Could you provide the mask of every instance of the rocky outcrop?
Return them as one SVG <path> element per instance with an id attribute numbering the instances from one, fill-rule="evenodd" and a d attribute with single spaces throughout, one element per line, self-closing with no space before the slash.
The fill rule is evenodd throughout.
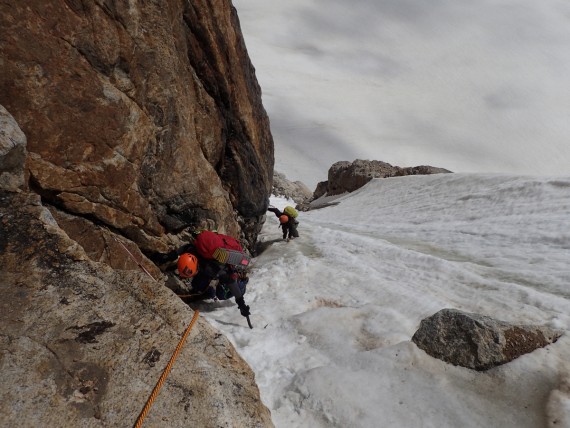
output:
<path id="1" fill-rule="evenodd" d="M 354 191 L 363 186 L 374 178 L 383 178 L 410 175 L 422 175 L 442 173 L 450 173 L 451 171 L 441 168 L 429 166 L 421 166 L 401 168 L 381 161 L 371 160 L 356 160 L 352 162 L 344 161 L 337 162 L 330 167 L 327 181 L 318 183 L 317 187 L 313 195 L 313 199 L 317 199 L 325 195 L 332 196 Z"/>
<path id="2" fill-rule="evenodd" d="M 26 138 L 17 123 L 4 107 L 0 105 L 0 189 L 4 189 L 10 191 L 16 191 L 25 189 L 26 185 L 23 166 L 26 158 Z"/>
<path id="3" fill-rule="evenodd" d="M 432 316 L 421 321 L 420 326 L 412 338 L 414 343 L 428 354 L 451 364 L 481 371 L 507 363 L 525 354 L 554 342 L 564 333 L 543 326 L 521 325 L 516 325 L 500 321 L 478 314 L 467 313 L 452 309 L 443 309 Z"/>
<path id="4" fill-rule="evenodd" d="M 159 2 L 133 2 L 65 0 L 24 0 L 0 4 L 1 51 L 0 102 L 14 117 L 26 135 L 29 153 L 26 174 L 33 190 L 56 211 L 88 220 L 93 235 L 98 224 L 105 225 L 132 241 L 146 254 L 175 247 L 185 240 L 187 229 L 195 227 L 212 227 L 253 244 L 260 228 L 270 192 L 273 169 L 273 142 L 253 67 L 248 57 L 236 12 L 229 0 L 167 0 Z"/>
<path id="5" fill-rule="evenodd" d="M 25 0 L 0 3 L 0 284 L 3 294 L 0 304 L 0 372 L 3 384 L 0 393 L 1 425 L 110 427 L 133 425 L 194 313 L 164 285 L 164 276 L 146 256 L 181 245 L 194 227 L 210 227 L 243 239 L 252 247 L 262 224 L 272 186 L 273 143 L 255 74 L 246 51 L 237 15 L 229 0 L 166 0 L 158 2 L 120 2 L 105 0 Z M 145 421 L 144 426 L 234 426 L 273 427 L 268 409 L 261 402 L 253 374 L 226 338 L 199 317 Z"/>
<path id="6" fill-rule="evenodd" d="M 311 192 L 305 184 L 299 181 L 292 182 L 283 174 L 274 171 L 273 179 L 272 194 L 278 196 L 290 199 L 294 201 L 298 204 L 302 204 L 310 200 L 312 196 Z"/>
<path id="7" fill-rule="evenodd" d="M 88 251 L 60 227 L 61 216 L 57 219 L 43 204 L 39 195 L 28 190 L 22 177 L 26 155 L 24 135 L 4 109 L 0 109 L 0 184 L 0 287 L 2 294 L 0 301 L 0 373 L 2 380 L 0 391 L 1 426 L 10 427 L 102 427 L 133 426 L 192 319 L 194 312 L 162 284 L 162 278 L 153 279 L 131 262 L 131 270 L 118 270 L 96 260 L 102 256 Z M 142 424 L 151 427 L 219 426 L 272 427 L 270 412 L 261 402 L 253 373 L 226 338 L 199 317 Z M 82 235 L 80 218 L 68 215 L 74 234 L 90 245 L 93 235 Z M 105 227 L 101 235 L 118 244 L 118 240 L 137 248 Z"/>

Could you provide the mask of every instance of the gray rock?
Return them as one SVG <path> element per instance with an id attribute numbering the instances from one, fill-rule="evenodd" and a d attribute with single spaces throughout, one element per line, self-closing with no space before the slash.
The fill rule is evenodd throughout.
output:
<path id="1" fill-rule="evenodd" d="M 0 188 L 12 191 L 22 190 L 25 188 L 24 171 L 24 165 L 27 153 L 26 148 L 26 137 L 14 119 L 4 107 L 0 104 Z"/>
<path id="2" fill-rule="evenodd" d="M 412 338 L 414 343 L 428 354 L 451 364 L 481 371 L 504 364 L 534 350 L 545 346 L 556 341 L 564 332 L 542 326 L 524 325 L 515 325 L 478 314 L 468 313 L 452 309 L 443 309 L 432 316 L 421 321 L 420 326 Z"/>
<path id="3" fill-rule="evenodd" d="M 274 172 L 273 181 L 272 194 L 291 199 L 298 204 L 302 204 L 311 199 L 312 193 L 305 184 L 299 181 L 290 182 L 285 175 L 278 172 Z"/>

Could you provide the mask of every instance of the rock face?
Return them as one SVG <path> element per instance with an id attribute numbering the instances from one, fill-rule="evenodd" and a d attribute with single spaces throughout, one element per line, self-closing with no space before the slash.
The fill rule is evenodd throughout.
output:
<path id="1" fill-rule="evenodd" d="M 29 154 L 26 173 L 33 190 L 56 210 L 108 226 L 132 241 L 147 254 L 172 248 L 183 242 L 187 228 L 209 226 L 254 244 L 271 189 L 274 157 L 268 118 L 261 102 L 261 92 L 246 50 L 236 12 L 229 0 L 172 0 L 141 2 L 62 0 L 23 0 L 1 3 L 0 8 L 1 48 L 0 53 L 0 103 L 14 116 L 27 138 Z"/>
<path id="2" fill-rule="evenodd" d="M 0 134 L 0 175 L 3 185 L 0 189 L 0 323 L 0 373 L 2 380 L 0 391 L 1 426 L 60 427 L 102 427 L 133 426 L 192 318 L 194 312 L 159 281 L 152 279 L 140 270 L 119 270 L 93 260 L 80 244 L 65 233 L 37 194 L 27 190 L 22 177 L 26 156 L 25 139 L 14 120 L 0 108 L 0 122 L 3 128 Z M 218 426 L 273 427 L 269 411 L 261 402 L 252 372 L 225 337 L 200 317 L 187 338 L 143 424 L 149 427 Z M 114 242 L 112 231 L 107 230 L 100 235 Z M 79 222 L 74 232 L 81 236 Z M 88 243 L 91 234 L 84 237 Z"/>
<path id="3" fill-rule="evenodd" d="M 273 181 L 272 194 L 294 200 L 298 204 L 302 204 L 311 199 L 312 193 L 305 184 L 299 181 L 290 182 L 285 175 L 274 171 Z"/>
<path id="4" fill-rule="evenodd" d="M 485 370 L 504 364 L 530 352 L 554 342 L 561 336 L 562 332 L 541 326 L 515 325 L 493 319 L 482 315 L 463 312 L 451 309 L 443 309 L 432 316 L 421 321 L 420 327 L 411 339 L 421 349 L 432 356 L 452 364 L 480 371 Z"/>
<path id="5" fill-rule="evenodd" d="M 0 253 L 0 322 L 1 426 L 132 427 L 194 314 L 164 283 L 164 276 L 147 257 L 185 243 L 192 227 L 211 227 L 254 244 L 266 211 L 273 170 L 273 143 L 255 74 L 246 51 L 236 12 L 229 0 L 171 0 L 142 2 L 105 0 L 19 0 L 0 3 Z M 199 317 L 148 414 L 144 426 L 273 427 L 268 409 L 261 402 L 252 372 L 225 337 Z"/>
<path id="6" fill-rule="evenodd" d="M 410 175 L 422 175 L 442 173 L 450 173 L 451 171 L 441 168 L 429 166 L 420 166 L 403 168 L 380 161 L 372 160 L 356 160 L 352 162 L 345 161 L 337 162 L 330 167 L 327 181 L 318 183 L 317 187 L 313 195 L 313 199 L 317 199 L 324 195 L 331 196 L 353 191 L 363 186 L 374 178 L 381 178 Z"/>

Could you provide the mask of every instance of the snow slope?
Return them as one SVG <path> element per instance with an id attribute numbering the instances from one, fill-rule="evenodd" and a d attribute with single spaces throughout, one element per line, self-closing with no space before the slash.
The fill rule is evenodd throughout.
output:
<path id="1" fill-rule="evenodd" d="M 570 337 L 565 335 L 554 344 L 484 373 L 446 364 L 427 355 L 410 341 L 421 320 L 444 308 L 455 308 L 517 323 L 538 324 L 568 330 L 570 325 L 570 179 L 476 174 L 445 174 L 373 180 L 361 189 L 337 199 L 338 205 L 299 214 L 301 237 L 288 243 L 282 241 L 277 218 L 269 213 L 261 238 L 266 248 L 256 259 L 245 301 L 251 306 L 253 330 L 249 329 L 233 302 L 204 302 L 205 317 L 226 334 L 255 371 L 264 402 L 270 407 L 276 427 L 570 427 Z M 281 208 L 292 201 L 273 198 L 272 203 Z"/>

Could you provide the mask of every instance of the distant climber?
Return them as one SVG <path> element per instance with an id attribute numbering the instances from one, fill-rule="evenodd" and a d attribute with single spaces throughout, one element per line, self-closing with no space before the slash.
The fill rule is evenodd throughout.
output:
<path id="1" fill-rule="evenodd" d="M 178 275 L 185 280 L 191 278 L 192 294 L 202 295 L 206 298 L 214 298 L 225 300 L 233 296 L 239 308 L 241 315 L 247 318 L 249 324 L 250 307 L 246 305 L 243 297 L 248 281 L 246 269 L 250 262 L 250 257 L 245 254 L 241 245 L 237 240 L 229 236 L 205 230 L 195 234 L 193 242 L 184 245 L 179 248 L 168 253 L 161 253 L 153 257 L 156 263 L 161 264 L 178 259 L 177 264 Z M 219 281 L 214 289 L 210 285 L 215 280 Z"/>
<path id="2" fill-rule="evenodd" d="M 288 240 L 300 237 L 297 228 L 299 223 L 296 219 L 298 215 L 297 210 L 290 206 L 285 207 L 283 211 L 281 211 L 277 208 L 270 206 L 267 210 L 274 213 L 279 220 L 281 229 L 283 230 L 283 238 Z"/>

